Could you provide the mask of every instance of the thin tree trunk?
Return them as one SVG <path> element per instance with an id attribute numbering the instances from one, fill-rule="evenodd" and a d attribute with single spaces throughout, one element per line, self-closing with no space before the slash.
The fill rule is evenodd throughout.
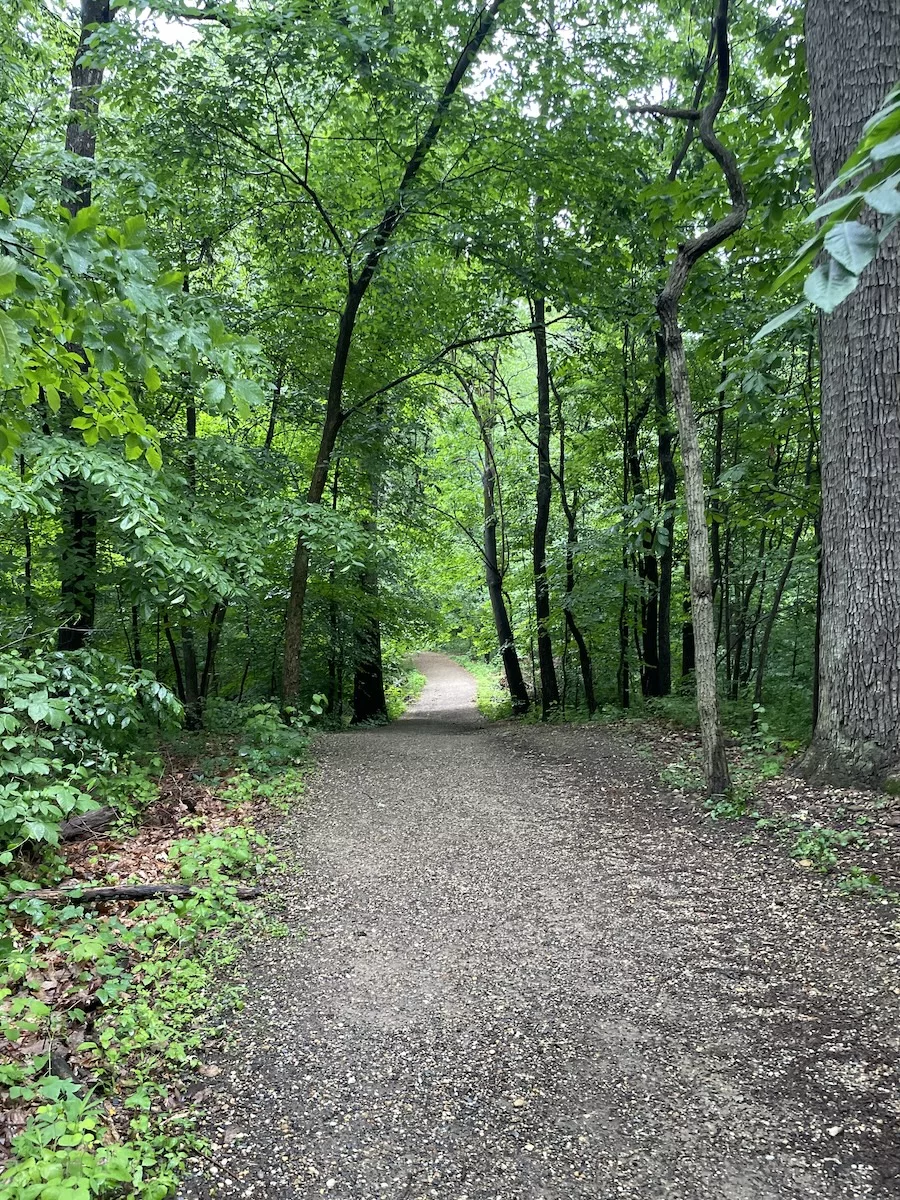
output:
<path id="1" fill-rule="evenodd" d="M 530 708 L 530 701 L 515 643 L 514 635 L 503 589 L 503 572 L 498 550 L 497 527 L 499 521 L 496 502 L 497 478 L 490 421 L 490 417 L 481 413 L 474 401 L 472 406 L 476 416 L 484 449 L 484 466 L 482 476 L 484 527 L 483 540 L 486 581 L 499 648 L 514 715 L 523 715 Z"/>
<path id="2" fill-rule="evenodd" d="M 788 579 L 793 565 L 799 542 L 806 524 L 805 516 L 798 521 L 793 534 L 787 558 L 778 579 L 772 601 L 772 605 L 765 622 L 760 642 L 755 675 L 754 705 L 762 705 L 764 677 L 771 635 L 775 625 Z"/>
<path id="3" fill-rule="evenodd" d="M 685 561 L 684 566 L 685 592 L 682 607 L 681 642 L 681 674 L 683 678 L 692 673 L 695 669 L 696 664 L 694 631 L 691 610 L 690 566 L 688 561 Z"/>
<path id="4" fill-rule="evenodd" d="M 545 720 L 559 704 L 559 693 L 550 632 L 550 595 L 546 556 L 552 491 L 550 455 L 550 441 L 551 427 L 549 369 L 545 322 L 545 302 L 542 296 L 533 301 L 533 315 L 537 370 L 537 455 L 538 477 L 536 497 L 536 512 L 533 536 L 532 557 L 535 599 L 536 632 L 541 689 L 542 716 Z"/>
<path id="5" fill-rule="evenodd" d="M 223 628 L 229 605 L 224 601 L 217 601 L 213 606 L 208 625 L 206 650 L 203 669 L 200 684 L 200 695 L 201 703 L 207 699 L 214 674 L 216 658 Z"/>
<path id="6" fill-rule="evenodd" d="M 665 340 L 684 467 L 693 620 L 696 654 L 697 698 L 707 791 L 714 795 L 728 791 L 731 785 L 720 715 L 716 670 L 715 633 L 703 473 L 697 422 L 692 403 L 683 341 L 677 307 L 694 264 L 729 238 L 743 225 L 747 210 L 746 196 L 735 158 L 715 136 L 714 123 L 729 91 L 730 61 L 727 24 L 729 0 L 719 0 L 715 21 L 717 64 L 717 86 L 713 97 L 700 114 L 699 134 L 704 146 L 718 164 L 726 178 L 731 199 L 731 209 L 720 221 L 679 247 L 657 305 Z"/>
<path id="7" fill-rule="evenodd" d="M 275 381 L 266 434 L 264 444 L 264 449 L 270 452 L 274 440 L 283 384 L 283 367 L 279 366 Z"/>
<path id="8" fill-rule="evenodd" d="M 24 557 L 23 566 L 23 598 L 25 617 L 25 632 L 26 636 L 32 632 L 34 625 L 33 561 L 33 549 L 30 525 L 27 511 L 23 511 L 22 518 L 23 544 Z M 19 455 L 19 468 L 20 478 L 24 482 L 26 471 L 24 455 Z"/>
<path id="9" fill-rule="evenodd" d="M 162 622 L 166 638 L 170 651 L 175 677 L 176 693 L 183 706 L 187 709 L 185 687 L 180 658 L 170 624 L 168 609 L 165 609 L 162 616 Z"/>
<path id="10" fill-rule="evenodd" d="M 371 544 L 367 564 L 362 575 L 361 583 L 365 607 L 355 635 L 356 655 L 352 699 L 352 724 L 386 720 L 388 716 L 384 685 L 381 632 L 379 609 L 379 586 L 377 553 L 378 531 L 378 517 L 380 502 L 380 474 L 377 465 L 369 471 L 370 501 L 371 507 L 370 516 L 362 523 Z"/>
<path id="11" fill-rule="evenodd" d="M 671 692 L 672 679 L 671 630 L 671 608 L 674 554 L 675 503 L 677 490 L 677 476 L 674 458 L 674 446 L 676 435 L 669 418 L 665 361 L 665 340 L 658 331 L 655 335 L 655 404 L 658 446 L 658 462 L 662 485 L 661 492 L 662 527 L 665 533 L 665 544 L 659 562 L 659 575 L 657 605 L 657 627 L 658 695 L 665 696 Z"/>
<path id="12" fill-rule="evenodd" d="M 141 628 L 139 607 L 136 605 L 131 605 L 131 622 L 132 637 L 133 649 L 133 663 L 135 668 L 139 670 L 143 668 L 143 657 L 141 641 Z"/>
<path id="13" fill-rule="evenodd" d="M 559 465 L 557 479 L 561 504 L 567 524 L 566 573 L 564 614 L 567 632 L 572 636 L 578 649 L 580 670 L 584 688 L 586 705 L 590 714 L 595 714 L 597 707 L 594 685 L 592 660 L 586 641 L 574 615 L 573 602 L 575 583 L 575 550 L 578 538 L 578 516 L 577 491 L 571 503 L 568 498 L 566 480 L 566 428 L 561 397 L 551 374 L 550 383 L 557 405 L 557 419 L 559 442 Z"/>

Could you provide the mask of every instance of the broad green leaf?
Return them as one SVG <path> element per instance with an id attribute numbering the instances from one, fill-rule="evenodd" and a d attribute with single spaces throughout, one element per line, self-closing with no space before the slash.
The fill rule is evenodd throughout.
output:
<path id="1" fill-rule="evenodd" d="M 245 418 L 249 416 L 252 408 L 263 402 L 264 397 L 261 387 L 254 381 L 246 379 L 236 379 L 231 383 L 231 388 L 238 414 Z"/>
<path id="2" fill-rule="evenodd" d="M 159 390 L 161 383 L 161 378 L 159 372 L 155 367 L 151 366 L 145 373 L 144 378 L 145 385 L 150 393 L 154 393 Z"/>
<path id="3" fill-rule="evenodd" d="M 875 187 L 864 192 L 864 197 L 867 204 L 880 213 L 887 215 L 900 215 L 900 174 L 896 174 L 883 181 Z"/>
<path id="4" fill-rule="evenodd" d="M 830 258 L 809 275 L 804 285 L 804 293 L 810 302 L 829 314 L 856 289 L 858 276 L 841 265 L 837 260 Z"/>
<path id="5" fill-rule="evenodd" d="M 899 153 L 900 155 L 900 132 L 877 145 L 873 146 L 870 152 L 871 159 L 875 161 L 881 161 Z"/>
<path id="6" fill-rule="evenodd" d="M 83 208 L 70 220 L 67 231 L 67 236 L 71 237 L 90 229 L 96 228 L 100 218 L 100 210 L 94 205 Z"/>
<path id="7" fill-rule="evenodd" d="M 140 458 L 145 450 L 141 439 L 136 434 L 130 433 L 125 437 L 125 456 L 127 461 L 134 461 Z"/>
<path id="8" fill-rule="evenodd" d="M 162 465 L 162 457 L 158 449 L 154 446 L 150 446 L 145 453 L 146 460 L 149 466 L 154 470 L 159 470 Z"/>
<path id="9" fill-rule="evenodd" d="M 812 223 L 830 216 L 839 215 L 843 216 L 848 214 L 854 207 L 858 207 L 861 202 L 861 196 L 859 192 L 855 192 L 831 200 L 819 205 L 804 218 L 804 223 Z"/>
<path id="10" fill-rule="evenodd" d="M 805 272 L 812 264 L 820 251 L 822 242 L 821 231 L 807 241 L 800 249 L 788 265 L 779 275 L 771 285 L 768 290 L 773 293 L 779 290 L 782 286 Z"/>
<path id="11" fill-rule="evenodd" d="M 156 282 L 157 287 L 167 290 L 176 290 L 183 285 L 184 277 L 184 272 L 177 270 L 171 270 L 160 275 Z"/>
<path id="12" fill-rule="evenodd" d="M 203 386 L 202 391 L 203 400 L 206 405 L 212 409 L 216 409 L 222 402 L 225 398 L 226 392 L 226 385 L 223 379 L 213 378 L 206 381 Z"/>
<path id="13" fill-rule="evenodd" d="M 877 252 L 879 241 L 875 231 L 859 222 L 841 222 L 828 231 L 824 238 L 824 246 L 834 259 L 849 271 L 857 276 L 871 262 Z"/>
<path id="14" fill-rule="evenodd" d="M 751 344 L 756 344 L 771 333 L 782 327 L 807 310 L 809 302 L 804 300 L 792 306 L 767 322 L 753 337 Z"/>
<path id="15" fill-rule="evenodd" d="M 0 312 L 0 365 L 9 366 L 13 365 L 17 360 L 20 347 L 20 340 L 18 327 L 6 312 Z"/>
<path id="16" fill-rule="evenodd" d="M 0 297 L 9 296 L 14 292 L 16 287 L 17 267 L 16 261 L 12 257 L 5 255 L 0 255 Z"/>

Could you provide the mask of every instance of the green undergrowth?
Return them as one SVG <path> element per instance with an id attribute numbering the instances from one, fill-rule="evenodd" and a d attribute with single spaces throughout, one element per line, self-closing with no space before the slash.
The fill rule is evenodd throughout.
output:
<path id="1" fill-rule="evenodd" d="M 385 682 L 385 695 L 389 720 L 396 720 L 420 697 L 427 681 L 425 676 L 409 661 L 402 661 L 388 676 Z"/>
<path id="2" fill-rule="evenodd" d="M 455 661 L 474 676 L 476 683 L 476 703 L 480 712 L 489 720 L 505 719 L 511 715 L 511 702 L 508 689 L 503 684 L 499 666 L 495 663 L 460 655 L 453 655 Z"/>
<path id="3" fill-rule="evenodd" d="M 205 734 L 177 735 L 141 760 L 97 739 L 111 773 L 90 776 L 83 800 L 35 818 L 27 811 L 10 822 L 3 852 L 6 876 L 0 887 L 0 1083 L 6 1122 L 16 1132 L 0 1180 L 0 1194 L 19 1200 L 159 1200 L 172 1194 L 187 1155 L 201 1149 L 184 1089 L 186 1078 L 203 1072 L 203 1049 L 215 1032 L 217 1014 L 241 1001 L 224 977 L 244 937 L 268 927 L 253 905 L 237 898 L 236 889 L 275 865 L 266 838 L 252 825 L 261 803 L 284 806 L 302 791 L 307 763 L 309 713 L 288 725 L 273 704 L 221 705 L 211 702 Z M 58 841 L 59 821 L 67 814 L 111 802 L 121 817 L 111 842 L 79 850 L 79 877 L 94 885 L 162 880 L 192 886 L 191 896 L 96 906 L 72 897 L 54 906 L 30 893 L 72 879 L 72 865 Z M 44 703 L 18 709 L 15 688 L 6 688 L 7 711 L 24 714 L 22 735 L 45 740 L 50 768 L 30 790 L 25 770 L 14 803 L 40 805 L 56 773 L 65 777 L 68 761 L 51 725 L 43 734 Z M 93 714 L 80 715 L 66 736 L 79 748 L 94 737 Z M 142 811 L 158 803 L 172 833 L 141 829 Z M 44 819 L 55 824 L 23 838 L 24 822 Z M 176 783 L 161 770 L 161 762 L 177 762 Z M 139 784 L 123 803 L 121 778 Z M 176 816 L 171 813 L 172 795 L 182 797 Z"/>
<path id="4" fill-rule="evenodd" d="M 787 748 L 798 748 L 809 741 L 811 734 L 811 708 L 807 693 L 799 689 L 785 689 L 775 693 L 765 705 L 755 704 L 747 695 L 735 700 L 722 699 L 720 703 L 723 725 L 739 741 L 754 744 L 763 739 L 771 745 L 779 744 Z M 683 691 L 677 691 L 666 697 L 645 699 L 638 696 L 626 715 L 640 718 L 649 715 L 687 729 L 698 729 L 699 722 L 692 684 Z"/>
<path id="5" fill-rule="evenodd" d="M 832 877 L 839 892 L 849 896 L 861 896 L 875 900 L 900 901 L 900 894 L 884 886 L 877 874 L 849 861 L 855 853 L 865 853 L 873 850 L 872 833 L 873 817 L 858 813 L 846 827 L 838 829 L 800 814 L 773 814 L 763 812 L 758 801 L 760 788 L 769 781 L 779 777 L 799 746 L 772 736 L 762 722 L 757 733 L 741 742 L 731 761 L 733 786 L 730 794 L 707 797 L 702 801 L 705 812 L 713 821 L 743 821 L 752 824 L 753 832 L 745 839 L 752 844 L 763 838 L 770 838 L 799 865 L 816 873 Z M 662 782 L 685 793 L 703 794 L 704 784 L 698 750 L 691 750 L 659 772 Z"/>

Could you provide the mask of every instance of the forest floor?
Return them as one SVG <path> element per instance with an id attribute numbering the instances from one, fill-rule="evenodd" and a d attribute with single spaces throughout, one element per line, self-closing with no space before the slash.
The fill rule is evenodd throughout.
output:
<path id="1" fill-rule="evenodd" d="M 181 1197 L 491 1200 L 821 1200 L 900 1195 L 900 977 L 894 908 L 843 897 L 773 847 L 745 845 L 730 824 L 703 819 L 691 801 L 660 786 L 656 766 L 619 727 L 488 724 L 476 713 L 472 677 L 446 657 L 425 654 L 419 663 L 429 680 L 419 703 L 394 725 L 326 736 L 318 744 L 319 769 L 304 799 L 277 836 L 287 868 L 269 884 L 282 895 L 285 936 L 256 941 L 245 954 L 246 1005 L 235 1015 L 206 1099 L 210 1154 L 183 1185 Z"/>

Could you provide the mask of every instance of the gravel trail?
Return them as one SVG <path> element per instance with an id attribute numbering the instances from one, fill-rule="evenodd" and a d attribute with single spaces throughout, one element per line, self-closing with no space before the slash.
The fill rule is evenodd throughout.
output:
<path id="1" fill-rule="evenodd" d="M 428 683 L 420 701 L 399 723 L 323 738 L 317 775 L 280 837 L 292 868 L 285 880 L 289 936 L 257 942 L 243 965 L 248 991 L 206 1106 L 213 1151 L 183 1186 L 181 1197 L 342 1198 L 346 1200 L 830 1200 L 900 1196 L 898 1068 L 900 992 L 896 933 L 879 907 L 843 900 L 779 855 L 741 845 L 739 832 L 703 820 L 657 784 L 654 767 L 618 734 L 602 727 L 489 726 L 476 714 L 472 677 L 443 655 L 422 655 Z"/>

